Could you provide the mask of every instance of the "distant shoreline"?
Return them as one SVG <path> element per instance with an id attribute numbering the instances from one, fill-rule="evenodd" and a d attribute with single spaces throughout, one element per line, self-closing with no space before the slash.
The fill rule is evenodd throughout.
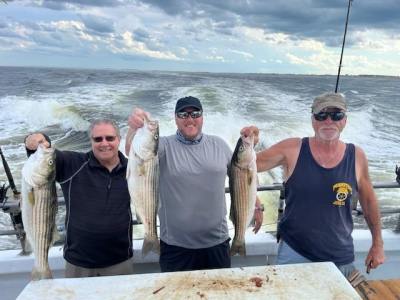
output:
<path id="1" fill-rule="evenodd" d="M 163 73 L 202 74 L 211 74 L 220 75 L 224 74 L 253 75 L 265 75 L 272 76 L 270 75 L 281 76 L 329 76 L 336 77 L 338 74 L 314 74 L 292 73 L 264 73 L 232 72 L 216 72 L 212 71 L 208 72 L 202 71 L 194 71 L 172 70 L 160 70 L 154 69 L 148 70 L 134 69 L 104 68 L 81 68 L 71 67 L 49 66 L 16 66 L 0 65 L 0 69 L 4 68 L 23 69 L 42 69 L 57 70 L 75 70 L 96 71 L 125 72 L 142 72 L 146 73 L 157 72 Z M 399 76 L 391 75 L 367 74 L 341 74 L 340 77 L 370 77 L 374 78 L 378 77 L 389 78 L 396 78 L 400 79 L 400 74 Z"/>

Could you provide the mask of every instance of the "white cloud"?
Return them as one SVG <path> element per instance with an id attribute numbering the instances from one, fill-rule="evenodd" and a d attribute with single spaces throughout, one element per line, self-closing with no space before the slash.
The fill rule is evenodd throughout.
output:
<path id="1" fill-rule="evenodd" d="M 362 50 L 368 50 L 380 52 L 400 52 L 400 34 L 394 35 L 389 33 L 382 30 L 366 30 L 362 31 L 357 31 L 352 34 L 352 39 L 354 44 L 353 47 Z"/>
<path id="2" fill-rule="evenodd" d="M 254 55 L 250 53 L 243 51 L 236 50 L 232 49 L 227 50 L 232 53 L 234 53 L 242 56 L 247 60 L 252 59 L 250 58 L 254 58 Z"/>
<path id="3" fill-rule="evenodd" d="M 116 53 L 130 54 L 147 56 L 154 58 L 172 60 L 182 60 L 173 53 L 169 51 L 164 52 L 160 51 L 155 51 L 148 49 L 146 45 L 142 42 L 138 42 L 134 40 L 131 32 L 126 31 L 121 35 L 123 42 L 122 48 L 117 47 L 113 44 L 113 52 Z"/>
<path id="4" fill-rule="evenodd" d="M 184 47 L 180 47 L 178 48 L 182 56 L 187 56 L 189 53 L 189 51 Z"/>
<path id="5" fill-rule="evenodd" d="M 271 45 L 286 44 L 290 42 L 289 36 L 288 34 L 276 32 L 277 33 L 269 33 L 265 32 L 265 30 L 260 28 L 256 28 L 241 26 L 243 27 L 238 27 L 236 30 L 237 33 L 255 42 L 264 43 Z"/>
<path id="6" fill-rule="evenodd" d="M 209 55 L 205 57 L 207 60 L 216 61 L 223 62 L 227 62 L 227 61 L 223 56 L 219 55 Z"/>
<path id="7" fill-rule="evenodd" d="M 198 1 L 189 2 L 194 6 L 178 1 L 172 1 L 170 6 L 163 2 L 119 1 L 119 5 L 113 6 L 110 0 L 104 0 L 99 4 L 94 1 L 86 5 L 76 5 L 84 0 L 74 0 L 74 5 L 65 5 L 66 1 L 52 2 L 56 7 L 50 9 L 32 5 L 31 1 L 11 1 L 0 13 L 0 50 L 11 55 L 13 51 L 23 49 L 32 56 L 45 50 L 47 54 L 54 52 L 61 55 L 64 50 L 68 59 L 82 59 L 81 55 L 91 54 L 90 58 L 101 67 L 102 61 L 96 58 L 96 53 L 105 56 L 110 55 L 110 60 L 132 56 L 132 67 L 138 59 L 144 65 L 157 64 L 157 60 L 172 61 L 169 65 L 182 69 L 186 67 L 178 64 L 183 61 L 199 66 L 206 60 L 211 70 L 223 70 L 230 63 L 228 70 L 239 71 L 258 68 L 257 63 L 262 63 L 268 72 L 298 72 L 320 74 L 334 74 L 337 70 L 341 46 L 330 47 L 338 41 L 337 34 L 329 40 L 329 35 L 321 37 L 320 28 L 312 28 L 316 24 L 300 23 L 303 18 L 278 18 L 293 10 L 287 11 L 278 4 L 273 10 L 260 10 L 270 6 L 262 4 L 257 10 L 251 11 L 228 10 L 233 7 L 245 7 L 229 1 L 223 4 L 215 5 L 203 0 L 207 5 L 196 6 Z M 384 30 L 374 24 L 361 30 L 361 26 L 355 27 L 352 22 L 344 55 L 344 72 L 350 74 L 380 74 L 399 75 L 400 65 L 400 35 L 396 25 Z M 263 15 L 270 17 L 268 23 Z M 298 9 L 305 12 L 304 6 Z M 143 60 L 145 56 L 152 60 Z M 185 7 L 184 12 L 178 7 Z"/>

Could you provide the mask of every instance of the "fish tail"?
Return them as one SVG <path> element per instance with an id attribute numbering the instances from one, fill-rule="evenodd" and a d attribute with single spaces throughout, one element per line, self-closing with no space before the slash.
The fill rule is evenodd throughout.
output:
<path id="1" fill-rule="evenodd" d="M 230 251 L 230 255 L 233 256 L 237 254 L 241 255 L 242 256 L 246 256 L 246 251 L 245 242 L 243 239 L 242 241 L 240 240 L 234 239 L 232 243 L 232 245 Z"/>
<path id="2" fill-rule="evenodd" d="M 158 254 L 160 253 L 160 246 L 159 241 L 157 237 L 145 237 L 143 242 L 142 251 L 142 255 L 143 257 L 147 255 L 150 251 L 152 251 Z"/>
<path id="3" fill-rule="evenodd" d="M 44 270 L 40 270 L 36 267 L 34 266 L 31 274 L 31 278 L 34 282 L 35 281 L 43 279 L 51 279 L 53 278 L 52 273 L 49 267 L 50 266 L 46 266 Z"/>

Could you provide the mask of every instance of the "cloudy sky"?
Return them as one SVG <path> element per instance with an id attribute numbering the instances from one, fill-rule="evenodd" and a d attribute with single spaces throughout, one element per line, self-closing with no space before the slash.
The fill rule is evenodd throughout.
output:
<path id="1" fill-rule="evenodd" d="M 0 0 L 0 65 L 102 68 L 182 71 L 289 73 L 304 74 L 336 74 L 339 61 L 347 10 L 348 0 L 151 0 L 147 1 L 133 0 Z M 400 0 L 354 0 L 352 4 L 342 70 L 342 74 L 357 74 L 400 75 Z"/>

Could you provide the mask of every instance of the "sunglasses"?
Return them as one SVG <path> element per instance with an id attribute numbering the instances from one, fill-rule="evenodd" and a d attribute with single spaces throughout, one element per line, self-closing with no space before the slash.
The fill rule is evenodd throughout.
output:
<path id="1" fill-rule="evenodd" d="M 189 118 L 189 116 L 194 119 L 201 117 L 203 112 L 200 109 L 199 111 L 185 112 L 186 111 L 181 112 L 177 112 L 176 115 L 177 117 L 181 119 L 185 119 Z"/>
<path id="2" fill-rule="evenodd" d="M 337 111 L 333 112 L 320 112 L 316 114 L 313 114 L 315 120 L 320 121 L 325 121 L 328 117 L 328 116 L 330 117 L 332 121 L 339 121 L 343 119 L 346 115 L 345 112 L 340 111 Z"/>
<path id="3" fill-rule="evenodd" d="M 116 140 L 117 136 L 95 136 L 97 137 L 92 137 L 92 138 L 95 143 L 99 143 L 103 141 L 104 139 L 108 142 L 112 142 Z"/>

